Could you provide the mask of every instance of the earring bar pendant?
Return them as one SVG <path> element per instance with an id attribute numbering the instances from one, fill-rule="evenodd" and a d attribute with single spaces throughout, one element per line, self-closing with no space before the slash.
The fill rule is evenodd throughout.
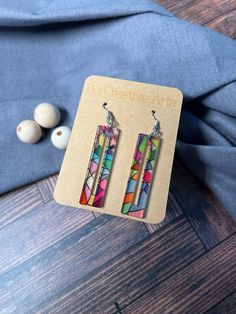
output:
<path id="1" fill-rule="evenodd" d="M 97 129 L 96 135 L 94 141 L 93 148 L 91 153 L 86 175 L 80 198 L 80 204 L 87 205 L 95 207 L 101 207 L 103 206 L 108 183 L 117 143 L 118 136 L 119 134 L 119 130 L 110 126 L 104 126 L 100 125 Z"/>
<path id="2" fill-rule="evenodd" d="M 154 170 L 158 155 L 158 151 L 160 142 L 160 138 L 159 133 L 151 136 L 139 133 L 138 138 L 132 162 L 129 177 L 123 202 L 121 210 L 121 213 L 138 218 L 143 218 L 145 213 L 145 209 L 147 205 L 151 185 L 153 178 Z M 141 172 L 143 162 L 144 164 L 144 168 L 141 185 L 137 200 L 137 204 L 135 204 L 136 195 L 137 191 L 137 187 Z"/>

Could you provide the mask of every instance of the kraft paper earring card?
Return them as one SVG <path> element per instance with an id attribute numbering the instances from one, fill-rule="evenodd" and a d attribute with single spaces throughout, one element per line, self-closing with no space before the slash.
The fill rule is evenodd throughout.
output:
<path id="1" fill-rule="evenodd" d="M 90 76 L 85 82 L 70 139 L 53 196 L 57 202 L 64 205 L 86 209 L 144 222 L 153 223 L 160 223 L 165 216 L 168 193 L 182 101 L 182 94 L 179 89 L 156 85 L 98 76 Z"/>

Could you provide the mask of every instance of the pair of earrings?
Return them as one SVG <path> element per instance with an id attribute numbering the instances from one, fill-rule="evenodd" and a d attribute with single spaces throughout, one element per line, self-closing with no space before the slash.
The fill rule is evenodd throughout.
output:
<path id="1" fill-rule="evenodd" d="M 138 218 L 144 218 L 144 211 L 147 204 L 151 184 L 153 177 L 153 173 L 158 154 L 158 150 L 160 142 L 160 122 L 156 119 L 154 109 L 152 115 L 156 122 L 150 134 L 144 134 L 140 133 L 138 136 L 135 150 L 132 161 L 129 175 L 123 201 L 121 208 L 121 213 Z M 103 103 L 103 107 L 107 112 L 107 118 L 106 116 L 107 126 L 99 125 L 97 129 L 92 151 L 89 162 L 85 179 L 80 198 L 80 204 L 96 207 L 102 207 L 104 202 L 106 190 L 111 172 L 112 163 L 117 145 L 119 132 L 116 126 L 112 113 L 106 108 L 107 103 Z M 138 187 L 139 189 L 139 193 L 137 193 Z"/>

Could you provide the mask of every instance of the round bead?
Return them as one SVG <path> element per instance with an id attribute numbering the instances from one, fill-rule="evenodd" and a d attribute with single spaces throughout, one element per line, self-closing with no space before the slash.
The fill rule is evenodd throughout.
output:
<path id="1" fill-rule="evenodd" d="M 35 121 L 31 120 L 24 120 L 17 126 L 16 131 L 18 138 L 23 142 L 32 144 L 38 142 L 42 135 L 42 131 L 41 128 Z"/>
<path id="2" fill-rule="evenodd" d="M 71 130 L 69 127 L 63 126 L 59 126 L 52 132 L 51 137 L 51 141 L 54 146 L 59 149 L 63 149 L 62 150 L 66 149 L 70 136 Z"/>
<path id="3" fill-rule="evenodd" d="M 41 103 L 35 108 L 34 113 L 34 118 L 37 123 L 41 126 L 45 128 L 52 128 L 56 126 L 59 123 L 61 116 L 60 112 L 57 107 L 49 103 Z"/>

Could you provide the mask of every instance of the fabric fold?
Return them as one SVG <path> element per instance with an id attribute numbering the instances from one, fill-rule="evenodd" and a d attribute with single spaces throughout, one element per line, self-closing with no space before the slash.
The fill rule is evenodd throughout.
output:
<path id="1" fill-rule="evenodd" d="M 99 19 L 113 18 L 138 14 L 150 13 L 154 13 L 166 16 L 172 16 L 172 14 L 163 8 L 156 5 L 153 1 L 147 0 L 141 0 L 137 1 L 133 0 L 121 1 L 112 1 L 108 0 L 104 1 L 88 0 L 75 0 L 70 2 L 62 0 L 55 1 L 42 1 L 25 5 L 23 4 L 29 1 L 22 2 L 16 1 L 11 1 L 10 6 L 8 1 L 0 1 L 0 8 L 1 15 L 0 24 L 2 26 L 10 26 L 14 27 L 19 26 L 32 26 L 53 23 L 88 21 Z"/>

